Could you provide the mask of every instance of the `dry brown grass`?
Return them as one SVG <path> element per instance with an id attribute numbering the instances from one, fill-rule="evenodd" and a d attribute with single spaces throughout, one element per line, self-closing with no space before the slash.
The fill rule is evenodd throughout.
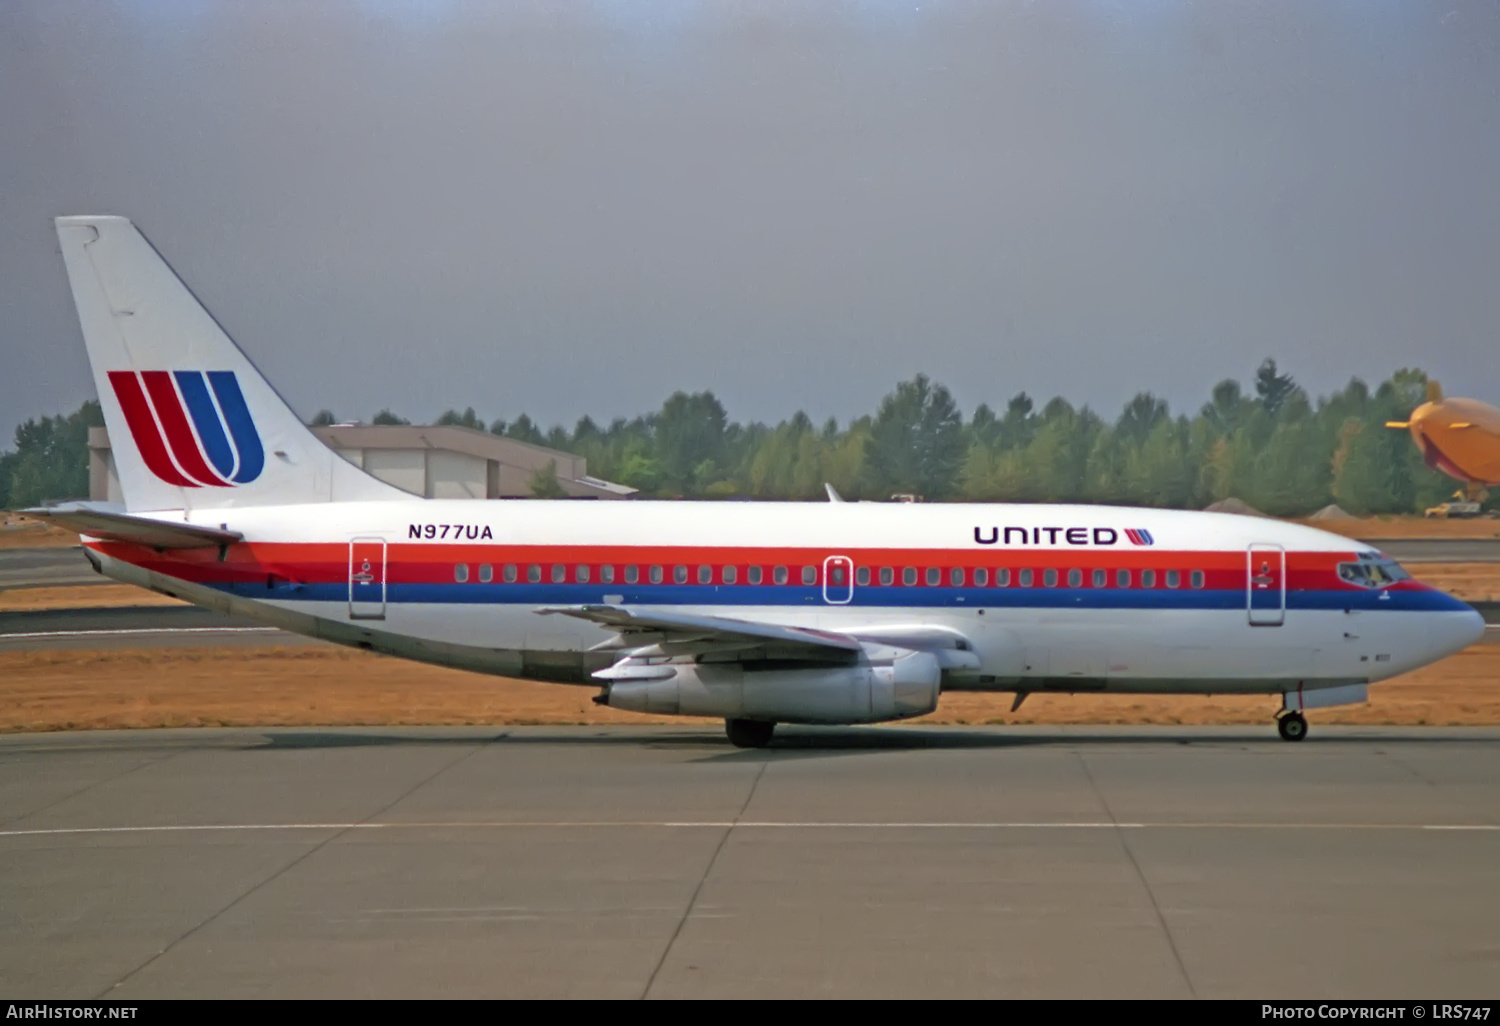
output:
<path id="1" fill-rule="evenodd" d="M 0 612 L 13 612 L 134 606 L 171 606 L 188 604 L 179 600 L 132 585 L 115 584 L 85 585 L 17 588 L 0 591 Z"/>
<path id="2" fill-rule="evenodd" d="M 79 535 L 31 519 L 10 514 L 0 514 L 0 549 L 69 547 L 79 545 Z"/>
<path id="3" fill-rule="evenodd" d="M 501 725 L 538 724 L 581 725 L 713 722 L 673 717 L 651 717 L 594 706 L 592 688 L 541 684 L 478 675 L 345 650 L 314 648 L 128 650 L 0 653 L 0 731 L 200 726 Z M 1278 705 L 1276 698 L 1036 695 L 1016 714 L 1009 713 L 1010 695 L 949 693 L 936 713 L 912 722 L 934 724 L 1267 724 Z M 1477 646 L 1418 672 L 1372 687 L 1369 705 L 1316 711 L 1317 723 L 1423 725 L 1500 725 L 1500 646 Z"/>
<path id="4" fill-rule="evenodd" d="M 1500 539 L 1500 519 L 1486 517 L 1455 519 L 1426 518 L 1419 516 L 1384 516 L 1331 520 L 1302 520 L 1296 521 L 1312 527 L 1353 538 L 1370 540 L 1435 538 L 1446 539 Z"/>
<path id="5" fill-rule="evenodd" d="M 1404 566 L 1420 581 L 1465 601 L 1472 602 L 1500 601 L 1500 563 L 1409 563 Z"/>

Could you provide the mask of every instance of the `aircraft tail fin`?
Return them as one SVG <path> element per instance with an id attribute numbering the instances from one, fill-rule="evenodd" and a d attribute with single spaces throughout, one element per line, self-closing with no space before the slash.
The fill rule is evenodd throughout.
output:
<path id="1" fill-rule="evenodd" d="M 371 477 L 334 453 L 311 433 L 128 218 L 107 216 L 69 216 L 55 222 L 127 510 L 191 509 L 416 498 Z"/>

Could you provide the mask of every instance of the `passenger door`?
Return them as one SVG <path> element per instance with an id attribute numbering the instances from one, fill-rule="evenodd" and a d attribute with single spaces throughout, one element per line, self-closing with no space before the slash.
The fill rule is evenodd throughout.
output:
<path id="1" fill-rule="evenodd" d="M 1283 624 L 1285 615 L 1286 590 L 1285 571 L 1285 552 L 1279 545 L 1257 543 L 1249 546 L 1247 553 L 1247 604 L 1249 624 L 1253 626 L 1275 626 Z"/>
<path id="2" fill-rule="evenodd" d="M 854 566 L 851 559 L 845 556 L 836 555 L 826 558 L 823 569 L 823 596 L 826 604 L 847 604 L 852 601 L 854 582 Z"/>
<path id="3" fill-rule="evenodd" d="M 384 539 L 367 537 L 351 540 L 349 554 L 349 619 L 384 620 L 386 601 L 386 543 Z"/>

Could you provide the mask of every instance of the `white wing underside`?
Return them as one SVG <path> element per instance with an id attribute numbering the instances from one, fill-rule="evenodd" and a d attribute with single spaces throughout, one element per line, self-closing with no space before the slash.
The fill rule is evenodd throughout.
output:
<path id="1" fill-rule="evenodd" d="M 594 648 L 603 650 L 627 649 L 636 654 L 733 656 L 741 653 L 747 658 L 813 659 L 832 662 L 847 662 L 857 658 L 863 647 L 859 640 L 844 634 L 713 616 L 654 610 L 646 611 L 619 605 L 586 605 L 543 608 L 538 613 L 566 615 L 591 622 L 615 631 L 615 637 Z M 650 653 L 640 651 L 648 648 L 658 650 Z"/>
<path id="2" fill-rule="evenodd" d="M 897 626 L 885 625 L 836 632 L 663 610 L 647 610 L 617 605 L 582 605 L 542 608 L 538 613 L 568 615 L 612 630 L 615 636 L 594 647 L 596 651 L 620 651 L 622 658 L 616 665 L 593 675 L 602 679 L 651 677 L 656 674 L 660 660 L 689 658 L 699 661 L 751 663 L 812 662 L 832 664 L 886 662 L 912 651 L 931 652 L 945 672 L 977 672 L 980 663 L 967 638 L 956 630 L 928 625 Z"/>

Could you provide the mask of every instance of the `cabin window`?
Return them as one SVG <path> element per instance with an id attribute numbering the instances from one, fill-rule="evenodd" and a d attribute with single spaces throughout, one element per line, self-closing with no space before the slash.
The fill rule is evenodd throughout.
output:
<path id="1" fill-rule="evenodd" d="M 1141 572 L 1141 586 L 1144 588 L 1154 588 L 1156 575 L 1154 570 L 1147 569 Z"/>
<path id="2" fill-rule="evenodd" d="M 1177 570 L 1168 570 L 1165 574 L 1165 584 L 1167 588 L 1178 588 L 1180 585 L 1180 572 Z"/>
<path id="3" fill-rule="evenodd" d="M 842 587 L 847 584 L 847 567 L 841 564 L 835 564 L 827 569 L 828 578 L 830 584 L 835 586 Z"/>
<path id="4" fill-rule="evenodd" d="M 1051 588 L 1056 587 L 1058 582 L 1058 571 L 1053 568 L 1044 569 L 1043 578 L 1043 583 L 1044 587 Z"/>
<path id="5" fill-rule="evenodd" d="M 659 584 L 663 582 L 664 576 L 664 572 L 662 566 L 658 565 L 652 565 L 649 569 L 648 575 L 650 583 L 655 584 Z"/>
<path id="6" fill-rule="evenodd" d="M 1024 587 L 1032 587 L 1034 578 L 1033 571 L 1030 568 L 1019 570 L 1019 586 Z"/>
<path id="7" fill-rule="evenodd" d="M 1107 572 L 1102 569 L 1095 569 L 1092 573 L 1092 585 L 1096 588 L 1103 588 L 1107 586 Z"/>
<path id="8" fill-rule="evenodd" d="M 1191 587 L 1195 589 L 1202 589 L 1205 585 L 1205 573 L 1201 570 L 1193 570 L 1191 573 Z"/>
<path id="9" fill-rule="evenodd" d="M 1131 588 L 1131 571 L 1127 569 L 1121 569 L 1116 571 L 1116 586 L 1120 588 Z"/>
<path id="10" fill-rule="evenodd" d="M 788 583 L 789 577 L 787 568 L 784 566 L 776 566 L 773 570 L 773 583 L 777 585 L 784 585 Z"/>
<path id="11" fill-rule="evenodd" d="M 961 568 L 952 568 L 950 571 L 950 585 L 956 587 L 962 587 L 965 582 L 965 571 Z"/>
<path id="12" fill-rule="evenodd" d="M 879 573 L 879 583 L 883 586 L 891 586 L 894 582 L 894 568 L 888 567 L 881 567 Z"/>
<path id="13" fill-rule="evenodd" d="M 734 566 L 725 566 L 722 571 L 722 579 L 724 584 L 735 584 L 737 581 L 737 568 Z"/>
<path id="14" fill-rule="evenodd" d="M 602 565 L 600 568 L 600 582 L 606 584 L 613 583 L 615 579 L 615 568 L 611 565 Z"/>
<path id="15" fill-rule="evenodd" d="M 936 586 L 940 584 L 941 580 L 941 571 L 935 567 L 929 567 L 926 571 L 925 578 L 927 586 Z"/>
<path id="16" fill-rule="evenodd" d="M 1077 588 L 1082 586 L 1082 571 L 1076 567 L 1068 571 L 1067 581 L 1070 588 Z"/>
<path id="17" fill-rule="evenodd" d="M 902 572 L 902 581 L 904 586 L 915 586 L 918 582 L 918 572 L 916 568 L 910 567 L 905 567 Z"/>
<path id="18" fill-rule="evenodd" d="M 467 582 L 469 578 L 469 569 L 468 564 L 456 564 L 454 570 L 454 578 L 456 582 L 461 583 Z"/>
<path id="19" fill-rule="evenodd" d="M 801 580 L 804 585 L 814 585 L 817 581 L 817 568 L 810 566 L 803 566 L 801 574 Z"/>
<path id="20" fill-rule="evenodd" d="M 562 564 L 553 564 L 551 570 L 551 579 L 553 583 L 563 583 L 566 579 L 566 567 Z"/>
<path id="21" fill-rule="evenodd" d="M 697 570 L 697 580 L 699 584 L 712 584 L 713 572 L 712 567 L 707 565 L 700 565 Z"/>
<path id="22" fill-rule="evenodd" d="M 752 585 L 761 585 L 763 578 L 763 570 L 761 566 L 756 565 L 748 568 L 748 583 Z"/>
<path id="23" fill-rule="evenodd" d="M 575 569 L 575 579 L 577 583 L 588 583 L 591 577 L 590 568 L 586 565 L 578 565 Z"/>
<path id="24" fill-rule="evenodd" d="M 638 583 L 639 577 L 639 571 L 637 566 L 633 565 L 626 565 L 624 572 L 624 581 L 629 584 L 634 584 Z"/>
<path id="25" fill-rule="evenodd" d="M 675 565 L 673 571 L 673 579 L 676 584 L 685 584 L 688 580 L 688 568 L 684 565 Z"/>
<path id="26" fill-rule="evenodd" d="M 513 564 L 505 564 L 502 570 L 502 580 L 507 583 L 513 583 L 517 581 L 518 577 L 517 565 Z"/>
<path id="27" fill-rule="evenodd" d="M 1010 584 L 1010 570 L 1007 568 L 1001 568 L 996 571 L 996 587 L 1008 587 Z"/>
<path id="28" fill-rule="evenodd" d="M 480 582 L 487 584 L 492 582 L 493 578 L 493 568 L 491 564 L 482 564 L 479 566 L 478 577 Z"/>
<path id="29" fill-rule="evenodd" d="M 542 573 L 540 565 L 536 564 L 530 564 L 527 570 L 527 580 L 531 583 L 540 583 L 542 579 Z"/>
<path id="30" fill-rule="evenodd" d="M 989 571 L 985 568 L 978 568 L 974 570 L 974 580 L 973 582 L 976 587 L 984 587 L 988 585 L 989 581 Z"/>
<path id="31" fill-rule="evenodd" d="M 857 586 L 869 586 L 871 578 L 870 568 L 866 566 L 861 566 L 856 569 L 855 577 Z"/>

